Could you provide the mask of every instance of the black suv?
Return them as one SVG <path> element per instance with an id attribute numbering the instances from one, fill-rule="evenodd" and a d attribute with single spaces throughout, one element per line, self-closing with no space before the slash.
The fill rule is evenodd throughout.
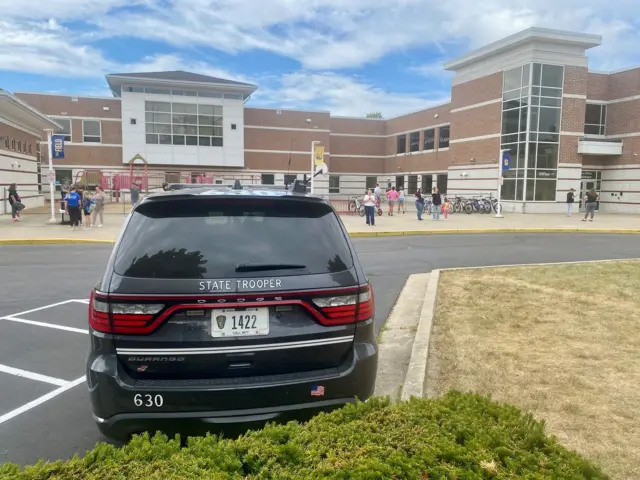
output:
<path id="1" fill-rule="evenodd" d="M 103 435 L 120 440 L 142 431 L 211 431 L 225 423 L 249 427 L 266 421 L 305 418 L 318 411 L 332 409 L 373 394 L 377 369 L 377 347 L 374 331 L 374 295 L 342 222 L 328 201 L 305 193 L 306 187 L 296 184 L 292 191 L 246 186 L 237 185 L 182 189 L 151 195 L 140 202 L 130 213 L 108 262 L 107 271 L 90 295 L 89 318 L 91 344 L 87 362 L 87 377 L 94 417 Z"/>

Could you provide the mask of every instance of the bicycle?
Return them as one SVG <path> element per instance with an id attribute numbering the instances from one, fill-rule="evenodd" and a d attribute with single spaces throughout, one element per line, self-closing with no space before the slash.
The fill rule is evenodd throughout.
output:
<path id="1" fill-rule="evenodd" d="M 353 201 L 357 209 L 358 213 L 360 217 L 364 217 L 366 212 L 365 211 L 365 207 L 362 203 L 361 205 L 357 199 Z M 378 216 L 382 216 L 382 209 L 380 208 L 380 204 L 376 201 L 377 212 L 376 212 Z"/>
<path id="2" fill-rule="evenodd" d="M 475 212 L 478 213 L 489 213 L 490 211 L 489 207 L 487 206 L 477 198 L 475 198 L 466 202 L 464 208 L 465 213 L 470 214 Z"/>

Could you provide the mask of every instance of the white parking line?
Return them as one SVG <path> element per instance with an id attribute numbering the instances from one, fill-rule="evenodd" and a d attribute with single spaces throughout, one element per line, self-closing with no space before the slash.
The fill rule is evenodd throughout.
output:
<path id="1" fill-rule="evenodd" d="M 24 319 L 16 318 L 13 316 L 7 316 L 5 317 L 0 317 L 0 320 L 10 321 L 20 323 L 49 328 L 72 332 L 85 334 L 89 334 L 88 327 L 86 330 L 72 327 L 62 326 L 64 325 L 53 324 L 42 322 Z"/>
<path id="2" fill-rule="evenodd" d="M 90 303 L 89 299 L 74 299 L 73 302 L 82 303 L 88 305 Z"/>
<path id="3" fill-rule="evenodd" d="M 64 385 L 36 399 L 1 416 L 0 417 L 0 425 L 46 402 L 74 387 L 79 385 L 85 381 L 85 375 L 71 382 L 68 382 Z"/>
<path id="4" fill-rule="evenodd" d="M 5 373 L 24 378 L 43 382 L 59 386 L 61 387 L 66 385 L 70 382 L 64 380 L 24 370 L 11 367 L 6 365 L 0 364 L 0 372 Z"/>
<path id="5" fill-rule="evenodd" d="M 34 312 L 43 310 L 70 303 L 75 302 L 75 300 L 66 300 L 64 301 L 63 301 L 48 305 L 21 312 L 16 313 L 10 316 L 20 316 Z"/>

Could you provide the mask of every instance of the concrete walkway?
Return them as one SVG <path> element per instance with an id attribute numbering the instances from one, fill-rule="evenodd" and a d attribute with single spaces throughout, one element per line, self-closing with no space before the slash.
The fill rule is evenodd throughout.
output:
<path id="1" fill-rule="evenodd" d="M 575 214 L 570 218 L 563 215 L 541 214 L 505 214 L 504 218 L 495 218 L 489 214 L 451 214 L 448 221 L 434 221 L 427 215 L 423 221 L 418 221 L 414 213 L 376 216 L 376 225 L 372 227 L 366 225 L 363 217 L 347 215 L 341 217 L 351 236 L 383 236 L 470 233 L 555 232 L 566 233 L 572 232 L 613 233 L 640 233 L 640 216 L 604 214 L 596 214 L 594 223 L 581 221 L 582 216 Z M 24 212 L 20 223 L 12 223 L 9 215 L 0 216 L 0 244 L 114 242 L 120 232 L 125 216 L 121 214 L 106 214 L 104 227 L 88 230 L 71 231 L 70 227 L 57 224 L 47 224 L 49 216 Z"/>

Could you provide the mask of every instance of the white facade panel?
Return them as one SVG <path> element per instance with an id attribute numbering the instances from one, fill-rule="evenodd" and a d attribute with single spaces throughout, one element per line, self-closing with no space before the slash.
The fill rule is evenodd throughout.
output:
<path id="1" fill-rule="evenodd" d="M 126 163 L 137 154 L 141 155 L 151 165 L 179 165 L 240 168 L 244 167 L 244 105 L 242 101 L 229 99 L 163 95 L 138 93 L 122 91 L 122 117 L 123 159 Z M 200 146 L 146 144 L 145 101 L 170 102 L 177 103 L 223 106 L 223 147 Z M 135 119 L 135 124 L 131 124 L 131 119 Z"/>
<path id="2" fill-rule="evenodd" d="M 9 185 L 13 183 L 17 185 L 19 195 L 23 198 L 23 202 L 27 209 L 44 205 L 44 196 L 38 192 L 37 185 L 38 181 L 36 157 L 27 157 L 34 161 L 28 161 L 26 155 L 24 159 L 3 155 L 0 150 L 0 184 L 5 184 Z M 8 186 L 4 186 L 0 188 L 1 199 L 0 200 L 0 214 L 11 214 L 11 209 L 8 200 Z"/>

